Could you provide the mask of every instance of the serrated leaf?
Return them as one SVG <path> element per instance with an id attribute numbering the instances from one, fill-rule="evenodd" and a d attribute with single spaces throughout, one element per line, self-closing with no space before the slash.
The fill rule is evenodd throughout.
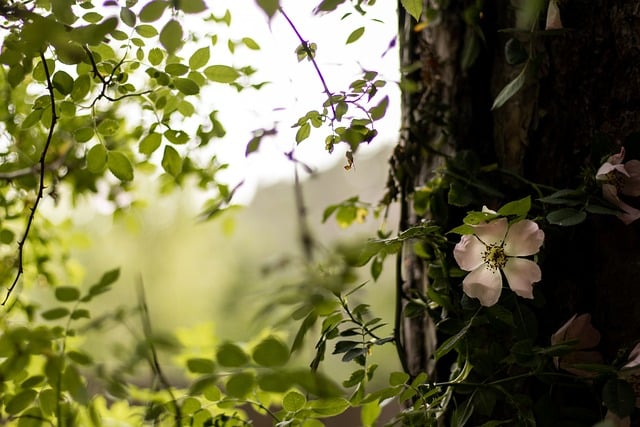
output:
<path id="1" fill-rule="evenodd" d="M 345 43 L 346 44 L 354 43 L 356 41 L 361 38 L 365 31 L 365 27 L 359 27 L 350 33 Z"/>
<path id="2" fill-rule="evenodd" d="M 148 3 L 141 9 L 139 13 L 139 17 L 141 22 L 152 22 L 156 21 L 161 18 L 169 4 L 167 1 L 157 0 L 153 0 Z"/>
<path id="3" fill-rule="evenodd" d="M 107 163 L 108 153 L 106 147 L 102 144 L 95 144 L 88 152 L 86 158 L 87 164 L 87 168 L 90 172 L 95 173 L 101 173 L 104 169 Z"/>
<path id="4" fill-rule="evenodd" d="M 189 67 L 194 70 L 198 69 L 206 65 L 210 58 L 210 52 L 209 47 L 204 47 L 197 50 L 193 53 L 189 59 Z"/>
<path id="5" fill-rule="evenodd" d="M 420 21 L 421 16 L 423 8 L 423 0 L 401 0 L 401 3 L 404 8 L 416 21 Z"/>
<path id="6" fill-rule="evenodd" d="M 161 44 L 165 49 L 168 53 L 173 54 L 182 46 L 183 30 L 181 24 L 177 20 L 173 19 L 166 23 L 160 33 L 159 39 Z"/>
<path id="7" fill-rule="evenodd" d="M 70 286 L 59 286 L 55 288 L 54 296 L 57 300 L 63 302 L 69 302 L 78 300 L 80 297 L 80 292 L 78 288 Z"/>
<path id="8" fill-rule="evenodd" d="M 181 92 L 186 95 L 194 95 L 199 94 L 200 88 L 193 80 L 185 78 L 174 78 L 173 82 L 176 88 Z"/>
<path id="9" fill-rule="evenodd" d="M 134 172 L 132 163 L 129 159 L 124 153 L 117 151 L 109 151 L 107 158 L 107 165 L 112 174 L 122 181 L 129 181 L 133 180 L 134 176 Z"/>
<path id="10" fill-rule="evenodd" d="M 525 65 L 522 70 L 515 79 L 506 85 L 500 92 L 496 97 L 493 104 L 491 109 L 494 110 L 502 106 L 514 95 L 523 87 L 526 80 L 527 66 Z"/>
<path id="11" fill-rule="evenodd" d="M 215 65 L 207 67 L 204 71 L 204 73 L 208 79 L 215 82 L 224 83 L 231 83 L 235 81 L 240 75 L 238 71 L 231 67 L 224 65 Z"/>
<path id="12" fill-rule="evenodd" d="M 165 147 L 161 164 L 164 170 L 170 175 L 176 177 L 182 172 L 183 160 L 176 149 L 168 145 Z"/>

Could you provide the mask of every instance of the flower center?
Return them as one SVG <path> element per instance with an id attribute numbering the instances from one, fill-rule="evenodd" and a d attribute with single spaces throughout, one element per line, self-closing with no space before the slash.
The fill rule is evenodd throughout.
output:
<path id="1" fill-rule="evenodd" d="M 506 264 L 507 260 L 507 257 L 503 248 L 502 245 L 494 244 L 486 246 L 485 250 L 482 254 L 483 259 L 490 269 L 495 270 L 503 268 Z"/>
<path id="2" fill-rule="evenodd" d="M 606 174 L 607 179 L 607 183 L 612 185 L 616 187 L 616 192 L 621 192 L 624 183 L 623 179 L 624 175 L 616 171 L 612 171 Z"/>

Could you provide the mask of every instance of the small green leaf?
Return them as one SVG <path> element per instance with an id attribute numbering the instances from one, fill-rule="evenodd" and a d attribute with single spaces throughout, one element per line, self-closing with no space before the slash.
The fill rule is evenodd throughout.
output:
<path id="1" fill-rule="evenodd" d="M 471 325 L 471 321 L 469 321 L 460 331 L 446 340 L 440 345 L 436 351 L 434 356 L 436 360 L 440 359 L 454 349 L 460 340 L 465 337 Z"/>
<path id="2" fill-rule="evenodd" d="M 192 80 L 185 78 L 174 78 L 173 82 L 176 88 L 181 92 L 186 95 L 195 95 L 199 93 L 200 87 Z"/>
<path id="3" fill-rule="evenodd" d="M 167 145 L 165 147 L 161 164 L 164 170 L 170 175 L 177 177 L 181 173 L 183 165 L 183 161 L 179 153 L 171 146 Z"/>
<path id="4" fill-rule="evenodd" d="M 280 7 L 280 0 L 256 0 L 257 5 L 262 9 L 269 19 L 271 19 Z"/>
<path id="5" fill-rule="evenodd" d="M 204 358 L 191 358 L 186 361 L 188 370 L 193 373 L 204 374 L 210 374 L 214 372 L 215 366 L 214 362 L 210 359 Z"/>
<path id="6" fill-rule="evenodd" d="M 107 158 L 107 165 L 112 174 L 122 181 L 131 181 L 134 177 L 134 173 L 132 164 L 128 157 L 123 153 L 119 151 L 109 151 Z"/>
<path id="7" fill-rule="evenodd" d="M 153 66 L 157 65 L 161 63 L 164 57 L 164 54 L 162 50 L 158 48 L 153 48 L 149 50 L 148 57 L 149 61 Z"/>
<path id="8" fill-rule="evenodd" d="M 92 364 L 93 360 L 90 356 L 85 353 L 73 350 L 67 352 L 67 356 L 74 362 L 80 365 L 87 366 Z"/>
<path id="9" fill-rule="evenodd" d="M 253 349 L 252 356 L 256 363 L 262 366 L 269 367 L 282 366 L 289 360 L 289 350 L 288 346 L 276 337 L 270 336 L 263 340 Z"/>
<path id="10" fill-rule="evenodd" d="M 182 45 L 183 31 L 181 24 L 177 20 L 173 19 L 166 23 L 160 33 L 160 42 L 167 52 L 171 54 L 175 53 Z"/>
<path id="11" fill-rule="evenodd" d="M 176 0 L 176 8 L 183 11 L 184 13 L 191 14 L 199 13 L 204 11 L 208 8 L 204 0 Z"/>
<path id="12" fill-rule="evenodd" d="M 205 76 L 212 81 L 222 83 L 231 83 L 235 81 L 240 75 L 238 71 L 231 67 L 224 65 L 214 65 L 207 67 L 204 71 Z"/>
<path id="13" fill-rule="evenodd" d="M 65 317 L 69 314 L 69 310 L 67 308 L 63 307 L 57 307 L 59 308 L 54 308 L 46 311 L 42 313 L 41 314 L 42 317 L 47 320 L 56 320 Z"/>
<path id="14" fill-rule="evenodd" d="M 345 44 L 355 43 L 354 42 L 361 38 L 365 31 L 365 27 L 360 27 L 351 32 L 347 39 Z"/>
<path id="15" fill-rule="evenodd" d="M 420 21 L 421 16 L 423 8 L 423 0 L 401 0 L 401 3 L 404 8 L 416 21 Z"/>
<path id="16" fill-rule="evenodd" d="M 189 140 L 189 136 L 186 132 L 182 131 L 179 131 L 170 129 L 170 130 L 165 131 L 164 135 L 171 143 L 179 145 L 187 143 Z"/>
<path id="17" fill-rule="evenodd" d="M 133 28 L 135 26 L 137 18 L 136 14 L 130 9 L 126 7 L 121 7 L 120 12 L 120 18 L 123 23 L 128 26 Z"/>
<path id="18" fill-rule="evenodd" d="M 112 136 L 118 131 L 120 124 L 117 120 L 109 119 L 103 119 L 97 127 L 97 132 L 104 136 Z"/>
<path id="19" fill-rule="evenodd" d="M 386 96 L 374 107 L 372 107 L 369 111 L 370 116 L 371 114 L 371 119 L 375 121 L 380 119 L 384 117 L 389 103 L 389 98 L 390 97 Z"/>
<path id="20" fill-rule="evenodd" d="M 96 144 L 91 148 L 87 154 L 86 158 L 87 164 L 87 168 L 90 172 L 95 173 L 101 173 L 104 169 L 107 163 L 108 153 L 106 147 L 102 144 Z"/>
<path id="21" fill-rule="evenodd" d="M 73 88 L 74 82 L 73 78 L 69 74 L 61 70 L 56 72 L 53 76 L 52 81 L 53 87 L 63 94 L 66 95 L 70 94 Z"/>
<path id="22" fill-rule="evenodd" d="M 525 197 L 525 198 L 507 203 L 498 210 L 497 213 L 504 216 L 508 216 L 512 215 L 525 218 L 531 208 L 531 200 L 530 196 Z"/>
<path id="23" fill-rule="evenodd" d="M 30 389 L 26 389 L 21 391 L 7 401 L 5 409 L 7 413 L 13 415 L 17 414 L 21 412 L 34 402 L 37 395 L 37 391 Z"/>
<path id="24" fill-rule="evenodd" d="M 168 2 L 160 0 L 153 0 L 146 4 L 140 11 L 139 15 L 140 21 L 145 22 L 152 22 L 156 21 L 161 18 L 169 4 Z"/>
<path id="25" fill-rule="evenodd" d="M 82 143 L 89 141 L 93 136 L 94 132 L 93 128 L 89 127 L 84 127 L 86 128 L 80 128 L 74 131 L 74 138 L 77 142 Z"/>
<path id="26" fill-rule="evenodd" d="M 158 149 L 161 144 L 162 139 L 162 135 L 157 133 L 153 132 L 144 137 L 140 142 L 139 147 L 139 151 L 141 154 L 150 155 L 156 150 Z"/>
<path id="27" fill-rule="evenodd" d="M 301 125 L 296 133 L 295 139 L 297 143 L 299 143 L 308 138 L 310 135 L 311 125 L 307 122 L 302 125 Z"/>
<path id="28" fill-rule="evenodd" d="M 584 211 L 579 211 L 575 209 L 571 208 L 564 208 L 562 209 L 556 210 L 549 213 L 546 217 L 547 221 L 552 224 L 563 226 L 573 226 L 582 223 L 586 219 L 587 215 Z"/>
<path id="29" fill-rule="evenodd" d="M 259 44 L 253 39 L 248 37 L 244 37 L 243 39 L 242 37 L 242 43 L 248 48 L 252 50 L 259 50 L 260 48 Z"/>
<path id="30" fill-rule="evenodd" d="M 295 412 L 303 408 L 306 403 L 306 399 L 304 395 L 296 391 L 289 391 L 284 397 L 282 403 L 284 409 L 289 412 Z"/>
<path id="31" fill-rule="evenodd" d="M 71 96 L 74 101 L 79 101 L 85 98 L 89 92 L 91 85 L 91 77 L 87 74 L 82 74 L 77 78 L 73 84 L 73 88 L 71 92 Z"/>
<path id="32" fill-rule="evenodd" d="M 189 67 L 194 70 L 198 69 L 206 65 L 210 58 L 210 52 L 209 47 L 204 47 L 197 50 L 193 53 L 189 59 Z"/>
<path id="33" fill-rule="evenodd" d="M 80 291 L 76 287 L 68 286 L 59 286 L 55 288 L 55 297 L 58 301 L 65 302 L 77 301 L 80 297 Z"/>
<path id="34" fill-rule="evenodd" d="M 233 343 L 225 343 L 218 347 L 216 354 L 217 361 L 221 366 L 228 367 L 239 367 L 245 365 L 249 360 L 248 355 L 237 345 Z"/>
<path id="35" fill-rule="evenodd" d="M 142 24 L 135 27 L 135 31 L 141 36 L 147 38 L 149 38 L 154 37 L 158 35 L 158 31 L 157 30 L 154 26 L 146 24 Z"/>
<path id="36" fill-rule="evenodd" d="M 389 380 L 389 384 L 392 386 L 396 386 L 403 385 L 408 381 L 410 377 L 407 373 L 403 372 L 392 372 L 390 375 Z"/>
<path id="37" fill-rule="evenodd" d="M 506 85 L 500 92 L 495 99 L 493 105 L 491 109 L 494 110 L 502 106 L 514 95 L 523 87 L 526 80 L 527 68 L 526 63 L 522 70 L 515 79 Z"/>
<path id="38" fill-rule="evenodd" d="M 226 383 L 226 390 L 229 395 L 236 398 L 241 399 L 248 395 L 253 389 L 256 381 L 255 375 L 251 372 L 238 372 L 240 373 L 233 374 Z"/>

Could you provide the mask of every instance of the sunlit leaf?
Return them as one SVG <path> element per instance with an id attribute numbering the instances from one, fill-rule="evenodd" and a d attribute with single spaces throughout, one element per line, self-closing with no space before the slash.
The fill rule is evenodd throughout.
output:
<path id="1" fill-rule="evenodd" d="M 107 158 L 107 165 L 112 174 L 122 181 L 131 181 L 134 177 L 134 173 L 132 164 L 128 157 L 123 153 L 119 151 L 109 151 Z"/>
<path id="2" fill-rule="evenodd" d="M 204 72 L 207 78 L 215 82 L 224 83 L 231 83 L 235 81 L 240 75 L 238 71 L 231 67 L 224 65 L 214 65 L 206 68 Z"/>
<path id="3" fill-rule="evenodd" d="M 192 69 L 198 69 L 206 65 L 210 58 L 210 52 L 209 47 L 204 47 L 197 50 L 193 53 L 189 59 L 189 67 Z"/>
<path id="4" fill-rule="evenodd" d="M 347 39 L 345 43 L 346 44 L 354 43 L 356 41 L 361 38 L 365 31 L 365 27 L 360 27 L 355 30 L 351 32 Z"/>
<path id="5" fill-rule="evenodd" d="M 176 177 L 182 172 L 183 160 L 179 153 L 171 146 L 167 145 L 165 147 L 161 164 L 164 170 L 169 174 Z"/>
<path id="6" fill-rule="evenodd" d="M 176 20 L 172 19 L 165 24 L 160 33 L 160 42 L 167 52 L 171 54 L 175 53 L 182 45 L 183 31 L 181 24 Z"/>
<path id="7" fill-rule="evenodd" d="M 138 16 L 141 22 L 152 22 L 156 21 L 161 18 L 169 4 L 167 1 L 159 0 L 153 0 L 146 4 L 140 11 Z"/>
<path id="8" fill-rule="evenodd" d="M 423 5 L 424 4 L 423 0 L 401 0 L 401 3 L 404 8 L 416 21 L 420 21 L 421 15 L 422 15 Z"/>
<path id="9" fill-rule="evenodd" d="M 280 5 L 280 0 L 256 0 L 257 5 L 261 8 L 268 17 L 270 19 L 272 18 L 277 11 Z"/>
<path id="10" fill-rule="evenodd" d="M 259 342 L 253 350 L 252 356 L 256 363 L 262 366 L 271 367 L 284 365 L 289 359 L 289 347 L 279 339 L 273 336 L 271 336 Z"/>
<path id="11" fill-rule="evenodd" d="M 99 173 L 103 171 L 106 166 L 107 162 L 108 153 L 106 147 L 102 144 L 96 144 L 89 150 L 86 157 L 87 165 L 88 170 L 94 173 Z"/>

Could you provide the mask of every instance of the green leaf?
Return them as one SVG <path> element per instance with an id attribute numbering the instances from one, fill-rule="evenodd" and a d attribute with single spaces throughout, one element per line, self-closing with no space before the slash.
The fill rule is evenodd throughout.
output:
<path id="1" fill-rule="evenodd" d="M 73 136 L 76 141 L 79 142 L 86 142 L 93 138 L 93 128 L 90 128 L 86 127 L 88 128 L 83 128 L 77 129 L 73 132 Z"/>
<path id="2" fill-rule="evenodd" d="M 416 21 L 420 21 L 421 16 L 423 8 L 423 0 L 401 0 L 401 3 L 404 8 Z"/>
<path id="3" fill-rule="evenodd" d="M 68 355 L 69 359 L 76 363 L 80 365 L 87 366 L 92 364 L 93 360 L 90 356 L 85 353 L 73 350 L 67 352 L 67 357 Z"/>
<path id="4" fill-rule="evenodd" d="M 370 427 L 375 425 L 376 421 L 381 414 L 382 408 L 378 401 L 375 400 L 362 405 L 361 414 L 361 418 L 363 427 Z"/>
<path id="5" fill-rule="evenodd" d="M 25 409 L 34 402 L 37 395 L 37 391 L 30 389 L 26 389 L 21 391 L 7 401 L 5 409 L 8 414 L 14 415 L 19 413 Z"/>
<path id="6" fill-rule="evenodd" d="M 354 42 L 361 38 L 365 31 L 365 27 L 360 27 L 351 32 L 347 39 L 345 44 L 355 43 Z"/>
<path id="7" fill-rule="evenodd" d="M 306 404 L 306 400 L 305 396 L 300 393 L 296 391 L 289 391 L 284 397 L 282 403 L 284 409 L 289 412 L 295 412 L 303 408 Z"/>
<path id="8" fill-rule="evenodd" d="M 392 372 L 389 379 L 389 383 L 391 386 L 395 386 L 404 385 L 410 378 L 410 377 L 407 373 L 403 372 Z"/>
<path id="9" fill-rule="evenodd" d="M 215 65 L 207 67 L 204 71 L 204 73 L 208 79 L 215 82 L 224 83 L 231 83 L 235 81 L 240 75 L 238 71 L 231 67 L 224 65 Z"/>
<path id="10" fill-rule="evenodd" d="M 338 397 L 334 397 L 336 398 L 331 398 L 316 400 L 308 402 L 307 407 L 317 414 L 326 417 L 334 416 L 339 415 L 345 411 L 350 405 L 346 399 Z"/>
<path id="11" fill-rule="evenodd" d="M 96 144 L 91 148 L 87 154 L 86 158 L 87 164 L 87 168 L 90 172 L 95 173 L 101 173 L 104 169 L 107 163 L 108 153 L 106 147 L 102 144 Z"/>
<path id="12" fill-rule="evenodd" d="M 90 91 L 91 83 L 91 77 L 87 74 L 82 74 L 77 78 L 73 84 L 73 88 L 71 92 L 71 96 L 74 101 L 79 101 L 85 98 Z"/>
<path id="13" fill-rule="evenodd" d="M 307 122 L 302 125 L 299 128 L 296 133 L 295 138 L 296 142 L 299 143 L 306 139 L 310 136 L 311 127 L 309 123 Z"/>
<path id="14" fill-rule="evenodd" d="M 80 292 L 78 288 L 70 286 L 59 286 L 55 288 L 55 297 L 58 301 L 65 302 L 77 301 L 80 297 Z"/>
<path id="15" fill-rule="evenodd" d="M 153 48 L 149 50 L 148 57 L 149 61 L 153 66 L 157 65 L 161 63 L 164 57 L 164 54 L 162 50 L 158 48 Z"/>
<path id="16" fill-rule="evenodd" d="M 556 210 L 549 213 L 546 217 L 547 221 L 552 224 L 563 226 L 573 226 L 582 223 L 586 219 L 587 215 L 584 211 L 579 211 L 575 209 L 571 208 L 564 208 L 562 209 Z"/>
<path id="17" fill-rule="evenodd" d="M 390 97 L 386 96 L 374 107 L 372 107 L 369 111 L 370 116 L 371 114 L 371 119 L 375 121 L 380 119 L 384 117 L 386 113 L 389 102 L 389 98 Z"/>
<path id="18" fill-rule="evenodd" d="M 141 22 L 152 22 L 156 21 L 161 18 L 169 4 L 167 1 L 157 0 L 153 0 L 145 5 L 140 11 L 139 16 Z"/>
<path id="19" fill-rule="evenodd" d="M 69 74 L 61 70 L 56 72 L 53 76 L 52 81 L 53 87 L 63 94 L 66 95 L 70 94 L 73 88 L 74 82 L 73 78 Z"/>
<path id="20" fill-rule="evenodd" d="M 39 122 L 41 121 L 43 109 L 38 109 L 33 111 L 24 119 L 24 120 L 21 125 L 22 130 L 23 129 L 27 129 L 33 126 Z"/>
<path id="21" fill-rule="evenodd" d="M 120 18 L 123 23 L 128 26 L 133 28 L 135 26 L 137 18 L 136 14 L 130 9 L 126 7 L 121 7 L 120 12 Z"/>
<path id="22" fill-rule="evenodd" d="M 271 19 L 277 11 L 280 6 L 280 0 L 256 0 L 257 5 L 262 9 L 269 19 Z"/>
<path id="23" fill-rule="evenodd" d="M 608 409 L 615 413 L 618 417 L 623 418 L 628 416 L 632 413 L 635 406 L 635 395 L 633 387 L 625 381 L 615 378 L 613 378 L 606 382 L 603 388 L 602 394 L 604 403 Z"/>
<path id="24" fill-rule="evenodd" d="M 283 366 L 289 359 L 289 350 L 288 346 L 275 336 L 270 336 L 259 342 L 253 350 L 252 355 L 255 362 L 259 365 L 267 367 Z"/>
<path id="25" fill-rule="evenodd" d="M 244 37 L 243 39 L 242 37 L 242 43 L 248 48 L 252 50 L 259 50 L 260 48 L 259 44 L 253 39 L 248 37 Z"/>
<path id="26" fill-rule="evenodd" d="M 161 145 L 162 137 L 160 134 L 153 132 L 144 137 L 140 142 L 139 147 L 139 151 L 141 154 L 150 155 Z"/>
<path id="27" fill-rule="evenodd" d="M 177 9 L 181 10 L 185 13 L 189 14 L 193 14 L 202 12 L 206 10 L 207 6 L 204 0 L 176 0 L 175 3 Z"/>
<path id="28" fill-rule="evenodd" d="M 453 412 L 451 419 L 451 427 L 464 427 L 471 416 L 474 410 L 473 399 L 470 398 L 463 404 L 457 407 Z"/>
<path id="29" fill-rule="evenodd" d="M 131 181 L 134 177 L 134 173 L 132 164 L 128 157 L 123 153 L 119 151 L 109 151 L 107 158 L 107 165 L 112 174 L 122 181 Z"/>
<path id="30" fill-rule="evenodd" d="M 147 38 L 149 38 L 154 37 L 158 35 L 158 31 L 157 30 L 154 26 L 146 24 L 142 24 L 135 27 L 135 31 L 141 36 Z"/>
<path id="31" fill-rule="evenodd" d="M 97 132 L 104 136 L 112 136 L 118 131 L 120 124 L 117 120 L 109 119 L 103 119 L 97 127 Z"/>
<path id="32" fill-rule="evenodd" d="M 495 99 L 491 109 L 494 110 L 502 106 L 514 95 L 523 87 L 526 80 L 527 66 L 526 64 L 516 78 L 505 86 L 500 92 Z"/>
<path id="33" fill-rule="evenodd" d="M 161 164 L 164 170 L 170 175 L 177 177 L 182 171 L 183 161 L 179 153 L 171 146 L 167 145 L 165 147 Z"/>
<path id="34" fill-rule="evenodd" d="M 223 344 L 217 349 L 216 356 L 218 362 L 221 366 L 228 367 L 239 367 L 245 365 L 249 360 L 249 356 L 237 345 L 233 343 L 228 342 Z"/>
<path id="35" fill-rule="evenodd" d="M 226 383 L 226 390 L 229 395 L 236 398 L 241 399 L 251 393 L 254 387 L 256 379 L 254 374 L 251 372 L 238 372 L 240 373 L 233 374 Z"/>
<path id="36" fill-rule="evenodd" d="M 174 144 L 179 145 L 187 143 L 189 140 L 189 136 L 186 132 L 178 130 L 178 131 L 170 129 L 170 130 L 165 131 L 164 135 L 167 139 L 170 142 Z"/>
<path id="37" fill-rule="evenodd" d="M 160 33 L 159 39 L 161 44 L 165 49 L 168 53 L 172 54 L 176 52 L 182 45 L 183 31 L 181 24 L 176 20 L 172 19 L 166 23 Z"/>
<path id="38" fill-rule="evenodd" d="M 209 47 L 204 47 L 197 50 L 193 53 L 189 59 L 189 67 L 194 70 L 198 69 L 206 65 L 210 58 L 210 52 Z"/>
<path id="39" fill-rule="evenodd" d="M 472 322 L 470 320 L 460 331 L 446 340 L 440 345 L 436 351 L 434 356 L 436 360 L 440 359 L 454 349 L 460 340 L 465 337 L 470 327 Z"/>
<path id="40" fill-rule="evenodd" d="M 193 373 L 206 374 L 210 374 L 214 372 L 215 367 L 215 363 L 211 359 L 203 358 L 191 358 L 186 361 L 188 370 Z"/>
<path id="41" fill-rule="evenodd" d="M 525 198 L 507 203 L 498 210 L 497 213 L 504 216 L 508 216 L 512 215 L 520 217 L 526 217 L 531 207 L 531 200 L 530 196 L 525 197 Z"/>
<path id="42" fill-rule="evenodd" d="M 41 315 L 44 319 L 49 320 L 56 320 L 65 317 L 69 314 L 69 310 L 67 308 L 63 307 L 57 307 L 59 308 L 55 308 L 42 312 Z"/>
<path id="43" fill-rule="evenodd" d="M 90 312 L 86 309 L 75 309 L 71 314 L 70 318 L 74 320 L 84 318 L 88 319 L 92 316 L 90 316 Z"/>
<path id="44" fill-rule="evenodd" d="M 185 78 L 174 78 L 173 82 L 176 88 L 181 92 L 186 95 L 194 95 L 199 94 L 200 88 L 193 80 Z"/>

